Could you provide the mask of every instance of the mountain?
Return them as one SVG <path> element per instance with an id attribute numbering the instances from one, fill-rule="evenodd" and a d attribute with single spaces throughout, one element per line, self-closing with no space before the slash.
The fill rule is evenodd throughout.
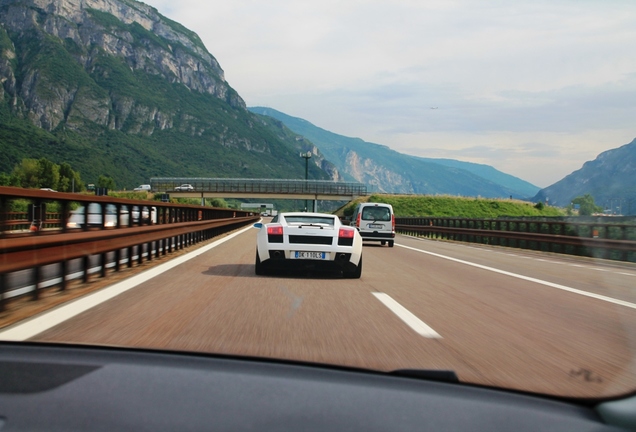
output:
<path id="1" fill-rule="evenodd" d="M 553 205 L 565 206 L 571 203 L 572 199 L 582 195 L 589 194 L 593 196 L 596 204 L 614 210 L 618 207 L 623 214 L 636 214 L 636 138 L 630 143 L 602 153 L 595 159 L 584 164 L 581 169 L 575 171 L 563 179 L 548 187 L 543 189 L 535 196 L 535 200 L 548 201 Z"/>
<path id="2" fill-rule="evenodd" d="M 527 198 L 536 194 L 539 188 L 513 176 L 498 171 L 490 166 L 453 160 L 422 158 L 399 153 L 386 146 L 367 142 L 360 139 L 347 137 L 330 132 L 318 127 L 303 119 L 287 115 L 271 108 L 259 107 L 249 107 L 250 111 L 280 120 L 291 130 L 314 143 L 328 160 L 334 163 L 339 171 L 345 178 L 365 183 L 380 192 L 428 194 L 447 194 L 469 196 Z"/>
<path id="3" fill-rule="evenodd" d="M 514 192 L 512 195 L 522 197 L 530 197 L 535 195 L 540 188 L 520 178 L 502 172 L 488 165 L 468 162 L 451 159 L 433 158 L 421 158 L 425 161 L 462 169 L 470 172 L 478 176 L 493 182 L 504 186 Z"/>
<path id="4" fill-rule="evenodd" d="M 300 151 L 316 150 L 312 143 L 300 139 L 279 121 L 255 115 L 248 111 L 242 98 L 226 81 L 221 67 L 196 34 L 159 14 L 156 9 L 134 0 L 0 0 L 0 172 L 9 172 L 23 158 L 47 158 L 57 163 L 68 162 L 90 183 L 101 174 L 113 176 L 118 187 L 129 187 L 146 182 L 152 176 L 278 178 L 305 178 L 305 162 L 299 155 Z M 338 170 L 318 153 L 311 161 L 309 177 L 319 179 L 341 179 Z"/>

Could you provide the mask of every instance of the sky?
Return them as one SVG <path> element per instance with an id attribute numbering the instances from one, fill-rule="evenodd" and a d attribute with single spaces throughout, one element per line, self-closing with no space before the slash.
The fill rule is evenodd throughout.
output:
<path id="1" fill-rule="evenodd" d="M 636 1 L 632 0 L 272 0 L 144 0 L 163 15 L 196 32 L 224 70 L 227 82 L 240 94 L 248 106 L 268 106 L 332 132 L 387 146 L 397 151 L 416 156 L 453 159 L 486 164 L 540 186 L 546 188 L 604 152 L 635 140 L 636 136 Z"/>

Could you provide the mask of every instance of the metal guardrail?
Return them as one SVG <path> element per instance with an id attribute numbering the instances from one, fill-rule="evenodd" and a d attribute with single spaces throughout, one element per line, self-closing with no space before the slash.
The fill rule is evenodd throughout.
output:
<path id="1" fill-rule="evenodd" d="M 150 183 L 153 191 L 166 192 L 173 191 L 184 183 L 193 186 L 195 192 L 234 193 L 257 193 L 290 194 L 304 193 L 326 195 L 334 195 L 363 196 L 367 195 L 367 186 L 361 183 L 345 182 L 337 182 L 325 180 L 269 179 L 239 179 L 217 178 L 151 178 Z"/>
<path id="2" fill-rule="evenodd" d="M 416 218 L 396 218 L 396 230 L 402 233 L 441 239 L 540 250 L 552 252 L 636 262 L 636 224 L 617 224 L 598 222 L 577 222 L 557 220 L 440 218 Z"/>
<path id="3" fill-rule="evenodd" d="M 10 231 L 15 226 L 10 219 L 16 215 L 0 210 L 4 217 L 0 217 L 0 310 L 5 309 L 7 299 L 14 296 L 8 291 L 14 289 L 8 283 L 9 275 L 25 270 L 29 271 L 33 289 L 28 292 L 33 299 L 38 299 L 43 283 L 43 268 L 56 263 L 60 290 L 66 289 L 70 262 L 80 260 L 80 271 L 84 281 L 88 282 L 90 261 L 98 259 L 101 277 L 107 276 L 107 267 L 112 264 L 115 271 L 119 271 L 122 261 L 132 268 L 135 255 L 138 263 L 142 263 L 144 255 L 148 260 L 214 237 L 253 222 L 259 218 L 247 211 L 124 199 L 118 199 L 105 196 L 94 196 L 4 187 L 0 187 L 0 209 L 6 210 L 13 199 L 28 199 L 37 206 L 42 202 L 56 201 L 63 209 L 60 215 L 61 228 L 47 231 L 39 230 L 16 234 Z M 153 208 L 156 212 L 155 218 L 128 218 L 128 224 L 109 228 L 104 227 L 105 213 L 102 213 L 101 226 L 91 228 L 85 223 L 83 229 L 70 229 L 66 226 L 69 219 L 69 210 L 71 202 L 90 203 L 100 203 L 103 210 L 110 204 L 117 209 L 117 220 L 120 220 L 120 213 L 134 209 Z"/>

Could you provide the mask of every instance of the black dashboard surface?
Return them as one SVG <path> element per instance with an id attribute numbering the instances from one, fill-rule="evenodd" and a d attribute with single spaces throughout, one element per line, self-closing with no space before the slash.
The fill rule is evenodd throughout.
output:
<path id="1" fill-rule="evenodd" d="M 344 430 L 359 431 L 607 431 L 617 429 L 604 425 L 592 409 L 558 401 L 482 388 L 340 369 L 316 367 L 307 365 L 188 354 L 76 346 L 0 343 L 0 431 L 110 431 L 114 430 L 151 431 L 175 430 L 182 431 L 278 431 L 282 430 L 327 431 Z"/>

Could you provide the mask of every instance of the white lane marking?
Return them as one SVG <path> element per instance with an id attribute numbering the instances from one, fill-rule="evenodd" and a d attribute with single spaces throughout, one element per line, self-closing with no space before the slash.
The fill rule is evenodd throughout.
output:
<path id="1" fill-rule="evenodd" d="M 437 257 L 489 271 L 509 276 L 543 285 L 581 295 L 634 309 L 636 309 L 636 304 L 621 300 L 577 289 L 554 283 L 501 270 L 494 268 L 470 262 L 431 252 L 399 244 L 394 244 L 397 246 Z"/>
<path id="2" fill-rule="evenodd" d="M 115 284 L 89 295 L 37 316 L 25 322 L 19 323 L 0 332 L 0 340 L 11 341 L 24 341 L 92 308 L 113 298 L 175 267 L 208 251 L 251 229 L 251 226 L 231 234 L 208 245 L 176 258 Z"/>
<path id="3" fill-rule="evenodd" d="M 621 275 L 632 276 L 636 276 L 635 274 L 627 273 L 623 272 L 619 272 L 617 273 Z"/>
<path id="4" fill-rule="evenodd" d="M 416 332 L 422 336 L 428 338 L 442 338 L 439 334 L 404 307 L 387 294 L 380 292 L 373 292 L 372 294 L 395 314 L 404 322 Z"/>

